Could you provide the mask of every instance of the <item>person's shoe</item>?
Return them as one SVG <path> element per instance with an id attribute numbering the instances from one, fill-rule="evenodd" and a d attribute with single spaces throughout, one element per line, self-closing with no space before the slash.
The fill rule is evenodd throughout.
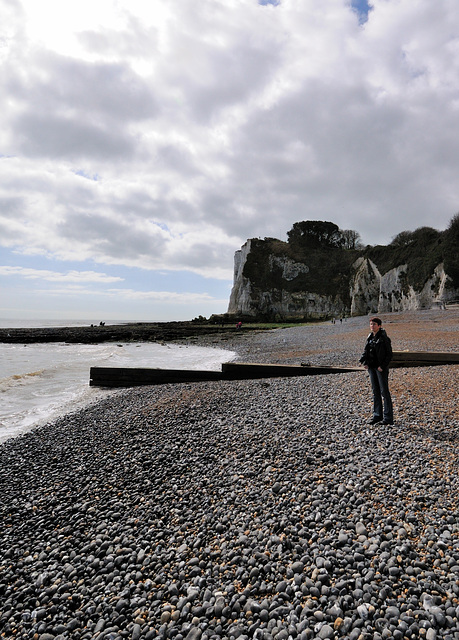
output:
<path id="1" fill-rule="evenodd" d="M 394 421 L 393 420 L 389 420 L 385 419 L 382 421 L 382 425 L 393 425 L 394 423 Z"/>
<path id="2" fill-rule="evenodd" d="M 372 425 L 379 423 L 382 421 L 382 418 L 374 417 L 373 419 L 369 421 L 369 424 Z"/>

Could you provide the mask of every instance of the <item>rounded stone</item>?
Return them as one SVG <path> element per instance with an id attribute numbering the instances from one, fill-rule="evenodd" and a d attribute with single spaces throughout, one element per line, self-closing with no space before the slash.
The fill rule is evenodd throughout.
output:
<path id="1" fill-rule="evenodd" d="M 323 640 L 332 640 L 335 636 L 335 631 L 330 625 L 326 624 L 324 625 L 323 625 L 319 631 L 319 637 Z"/>

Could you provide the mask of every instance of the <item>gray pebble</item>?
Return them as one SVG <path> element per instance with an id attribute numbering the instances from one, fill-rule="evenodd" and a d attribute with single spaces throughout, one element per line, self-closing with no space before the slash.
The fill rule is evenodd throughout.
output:
<path id="1" fill-rule="evenodd" d="M 428 401 L 421 408 L 430 421 L 428 428 L 419 413 L 420 388 L 441 387 L 442 402 L 451 402 L 453 386 L 443 366 L 418 370 L 393 370 L 390 375 L 404 405 L 403 414 L 416 416 L 389 429 L 368 427 L 369 391 L 364 373 L 270 380 L 268 387 L 260 387 L 260 381 L 227 381 L 140 388 L 110 394 L 95 405 L 0 445 L 1 518 L 0 619 L 4 637 L 34 637 L 41 640 L 78 636 L 83 640 L 161 639 L 190 640 L 229 638 L 324 640 L 345 637 L 351 640 L 454 640 L 459 616 L 457 575 L 459 518 L 454 496 L 459 495 L 456 463 L 459 451 L 457 419 L 449 412 L 446 427 L 440 409 L 430 412 Z M 311 341 L 323 339 L 324 325 L 302 329 Z M 360 339 L 335 359 L 354 356 L 361 347 Z M 298 335 L 287 329 L 286 337 Z"/>
<path id="2" fill-rule="evenodd" d="M 318 634 L 321 639 L 325 639 L 330 640 L 335 637 L 334 629 L 329 625 L 325 624 L 326 625 L 322 626 Z"/>

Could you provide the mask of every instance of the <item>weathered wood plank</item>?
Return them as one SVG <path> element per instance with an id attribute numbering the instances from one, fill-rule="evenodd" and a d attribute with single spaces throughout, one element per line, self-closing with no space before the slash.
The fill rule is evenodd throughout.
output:
<path id="1" fill-rule="evenodd" d="M 391 363 L 390 368 L 422 366 L 437 366 L 451 364 L 459 364 L 459 353 L 441 352 L 421 352 L 399 351 L 393 351 L 393 359 Z"/>
<path id="2" fill-rule="evenodd" d="M 285 377 L 329 374 L 334 373 L 343 373 L 362 370 L 359 368 L 300 365 L 287 365 L 240 363 L 224 363 L 221 372 L 209 371 L 138 368 L 90 367 L 90 386 L 117 387 L 125 387 L 196 381 L 250 379 L 277 377 Z"/>
<path id="3" fill-rule="evenodd" d="M 316 375 L 324 375 L 329 374 L 355 372 L 363 369 L 359 367 L 324 366 L 302 365 L 288 365 L 274 364 L 252 363 L 231 363 L 222 363 L 222 371 L 225 379 L 269 378 L 270 377 L 286 377 Z"/>
<path id="4" fill-rule="evenodd" d="M 94 367 L 90 368 L 90 386 L 113 387 L 126 387 L 172 383 L 223 380 L 234 380 L 333 374 L 363 371 L 363 367 L 326 366 L 255 363 L 238 363 L 223 363 L 221 372 L 215 371 L 144 368 Z M 394 351 L 391 368 L 430 366 L 450 364 L 459 364 L 459 353 L 454 353 Z"/>
<path id="5" fill-rule="evenodd" d="M 220 380 L 222 377 L 222 373 L 218 371 L 186 370 L 163 369 L 153 368 L 132 368 L 100 367 L 91 367 L 90 372 L 90 386 L 127 387 L 133 386 L 150 385 L 183 382 L 189 382 L 213 380 Z"/>

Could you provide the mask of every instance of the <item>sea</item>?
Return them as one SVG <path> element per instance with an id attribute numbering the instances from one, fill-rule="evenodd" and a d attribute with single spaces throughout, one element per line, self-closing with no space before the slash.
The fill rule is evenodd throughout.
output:
<path id="1" fill-rule="evenodd" d="M 150 342 L 120 343 L 93 344 L 41 343 L 26 344 L 0 344 L 0 443 L 88 405 L 118 390 L 89 386 L 89 374 L 91 366 L 142 367 L 180 369 L 199 369 L 217 371 L 221 369 L 221 364 L 232 360 L 237 356 L 234 352 L 216 348 Z M 0 326 L 5 328 L 28 327 L 89 326 L 91 322 L 25 321 L 0 320 Z M 122 324 L 112 322 L 106 324 Z"/>

